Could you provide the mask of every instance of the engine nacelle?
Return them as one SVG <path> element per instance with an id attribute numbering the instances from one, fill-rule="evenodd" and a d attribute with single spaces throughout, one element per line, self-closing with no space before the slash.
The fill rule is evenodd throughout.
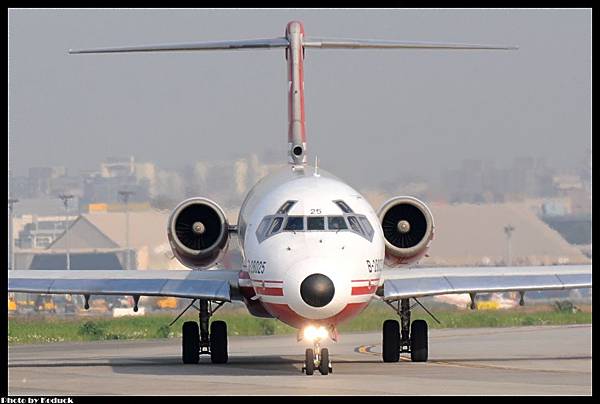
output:
<path id="1" fill-rule="evenodd" d="M 421 201 L 413 197 L 403 196 L 392 198 L 383 204 L 379 211 L 379 216 L 385 240 L 385 265 L 392 267 L 407 265 L 416 262 L 426 254 L 434 235 L 434 224 L 433 217 L 428 207 Z"/>
<path id="2" fill-rule="evenodd" d="M 196 197 L 188 199 L 180 203 L 171 213 L 168 224 L 168 237 L 173 253 L 181 263 L 190 268 L 207 268 L 221 260 L 226 253 L 229 241 L 229 226 L 224 211 L 214 202 L 205 198 Z"/>

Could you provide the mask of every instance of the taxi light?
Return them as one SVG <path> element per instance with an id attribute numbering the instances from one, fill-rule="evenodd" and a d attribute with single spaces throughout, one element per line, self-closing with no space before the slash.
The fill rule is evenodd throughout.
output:
<path id="1" fill-rule="evenodd" d="M 328 331 L 325 327 L 321 326 L 317 327 L 313 326 L 309 326 L 307 327 L 306 327 L 303 334 L 305 339 L 309 340 L 310 341 L 321 340 L 326 338 L 330 335 Z"/>

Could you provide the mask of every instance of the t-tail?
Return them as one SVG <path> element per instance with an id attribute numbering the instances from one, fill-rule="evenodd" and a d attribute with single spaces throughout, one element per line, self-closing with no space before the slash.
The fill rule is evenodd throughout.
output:
<path id="1" fill-rule="evenodd" d="M 68 50 L 72 54 L 100 53 L 143 52 L 223 50 L 269 49 L 284 48 L 288 67 L 288 160 L 291 165 L 304 165 L 307 161 L 307 152 L 306 129 L 304 102 L 304 85 L 303 66 L 305 49 L 309 48 L 322 49 L 389 49 L 440 50 L 514 50 L 519 48 L 514 46 L 477 45 L 471 44 L 408 42 L 375 40 L 328 38 L 310 38 L 304 36 L 304 28 L 302 22 L 292 21 L 287 24 L 284 37 L 244 40 L 234 40 L 211 42 L 202 42 L 156 45 L 150 45 L 110 48 L 103 48 L 80 50 Z"/>

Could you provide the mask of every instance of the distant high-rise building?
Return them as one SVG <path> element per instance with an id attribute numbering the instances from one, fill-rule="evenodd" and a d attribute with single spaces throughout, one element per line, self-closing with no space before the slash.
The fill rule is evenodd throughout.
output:
<path id="1" fill-rule="evenodd" d="M 58 178 L 66 176 L 66 171 L 65 167 L 58 166 L 56 167 L 31 167 L 28 171 L 27 197 L 36 198 L 50 195 L 53 190 L 51 186 L 52 181 Z"/>
<path id="2" fill-rule="evenodd" d="M 446 195 L 449 201 L 458 202 L 500 202 L 528 197 L 551 197 L 557 195 L 553 183 L 553 170 L 548 168 L 544 159 L 535 159 L 531 157 L 520 157 L 515 159 L 509 168 L 496 168 L 493 162 L 484 162 L 480 160 L 468 159 L 462 161 L 459 169 L 449 169 L 442 172 L 440 188 Z"/>
<path id="3" fill-rule="evenodd" d="M 130 176 L 135 175 L 135 160 L 133 156 L 127 157 L 108 157 L 105 161 L 101 163 L 100 171 L 101 177 L 126 177 Z"/>

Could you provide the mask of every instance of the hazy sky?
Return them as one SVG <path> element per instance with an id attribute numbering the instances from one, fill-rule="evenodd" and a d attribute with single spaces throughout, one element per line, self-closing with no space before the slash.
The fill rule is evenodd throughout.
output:
<path id="1" fill-rule="evenodd" d="M 253 152 L 286 160 L 287 134 L 287 77 L 283 50 L 93 55 L 67 55 L 67 49 L 282 36 L 288 20 L 303 20 L 307 36 L 520 45 L 519 51 L 306 50 L 305 79 L 308 152 L 311 163 L 317 153 L 321 166 L 354 185 L 392 180 L 407 172 L 437 177 L 442 167 L 457 167 L 464 158 L 492 160 L 500 167 L 509 165 L 516 156 L 542 157 L 556 167 L 572 167 L 586 157 L 591 144 L 591 10 L 13 10 L 9 11 L 9 123 L 10 167 L 16 175 L 25 175 L 30 166 L 64 165 L 75 175 L 79 169 L 96 169 L 105 156 L 134 155 L 138 161 L 152 161 L 165 168 L 177 168 L 201 159 L 222 160 Z"/>

